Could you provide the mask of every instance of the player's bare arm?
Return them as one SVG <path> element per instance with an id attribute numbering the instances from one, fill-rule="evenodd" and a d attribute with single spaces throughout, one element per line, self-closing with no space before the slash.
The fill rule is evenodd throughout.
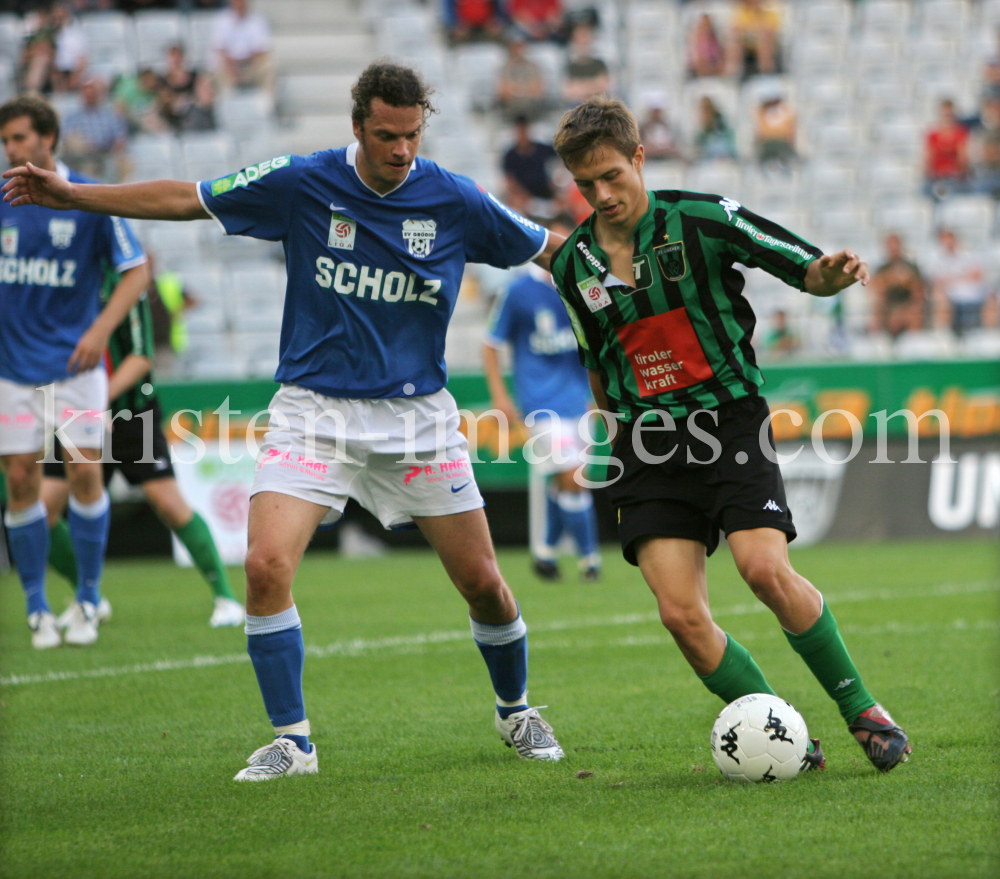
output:
<path id="1" fill-rule="evenodd" d="M 136 304 L 149 283 L 149 272 L 147 264 L 143 264 L 125 271 L 107 303 L 93 323 L 80 339 L 67 365 L 67 369 L 70 374 L 87 371 L 96 367 L 101 361 L 111 335 Z"/>
<path id="2" fill-rule="evenodd" d="M 832 296 L 860 281 L 863 286 L 867 286 L 869 279 L 868 265 L 864 262 L 852 250 L 846 249 L 832 255 L 825 255 L 812 261 L 807 268 L 805 279 L 805 290 L 812 295 L 822 297 Z"/>
<path id="3" fill-rule="evenodd" d="M 167 179 L 114 185 L 73 183 L 64 179 L 56 172 L 44 170 L 29 163 L 9 170 L 2 175 L 8 181 L 3 185 L 4 200 L 16 207 L 31 204 L 58 210 L 78 209 L 93 213 L 137 219 L 183 220 L 210 219 L 197 196 L 197 183 Z"/>
<path id="4" fill-rule="evenodd" d="M 508 421 L 508 425 L 517 423 L 521 421 L 521 415 L 509 392 L 500 367 L 499 358 L 497 349 L 488 343 L 483 343 L 483 359 L 484 373 L 490 393 L 492 407 L 503 412 Z"/>
<path id="5" fill-rule="evenodd" d="M 150 359 L 142 355 L 129 354 L 122 360 L 117 369 L 109 376 L 108 387 L 108 398 L 113 400 L 136 385 L 140 380 L 149 375 L 152 365 Z"/>
<path id="6" fill-rule="evenodd" d="M 562 244 L 566 240 L 564 236 L 554 233 L 550 231 L 545 248 L 540 255 L 532 261 L 547 271 L 550 270 L 551 259 L 555 252 Z"/>

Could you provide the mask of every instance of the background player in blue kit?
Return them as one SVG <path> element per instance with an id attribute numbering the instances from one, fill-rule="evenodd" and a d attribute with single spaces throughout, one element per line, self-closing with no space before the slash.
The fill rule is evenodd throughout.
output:
<path id="1" fill-rule="evenodd" d="M 57 646 L 62 641 L 44 591 L 49 539 L 45 505 L 40 498 L 43 449 L 51 449 L 53 429 L 67 448 L 66 468 L 70 486 L 69 530 L 78 564 L 77 602 L 64 638 L 67 644 L 86 645 L 97 640 L 99 589 L 110 519 L 110 503 L 103 485 L 100 459 L 105 427 L 103 414 L 108 407 L 107 378 L 101 362 L 109 337 L 140 296 L 148 281 L 145 254 L 128 224 L 117 217 L 103 217 L 77 210 L 62 213 L 38 204 L 18 211 L 5 202 L 0 208 L 0 459 L 6 473 L 9 498 L 5 519 L 12 555 L 24 588 L 33 644 L 38 650 Z M 90 182 L 53 158 L 59 135 L 58 114 L 41 98 L 21 97 L 0 106 L 0 134 L 9 164 L 16 168 L 31 165 L 66 186 Z M 101 289 L 109 266 L 120 272 L 122 278 L 102 310 Z M 43 387 L 50 386 L 48 402 Z"/>
<path id="2" fill-rule="evenodd" d="M 283 241 L 288 277 L 276 378 L 282 385 L 272 402 L 269 429 L 259 457 L 251 502 L 246 566 L 248 648 L 276 739 L 254 753 L 236 779 L 260 780 L 319 771 L 302 695 L 303 637 L 290 586 L 298 563 L 317 525 L 337 519 L 352 496 L 390 528 L 417 524 L 437 552 L 454 584 L 469 604 L 473 635 L 486 662 L 497 696 L 496 728 L 523 759 L 558 760 L 564 755 L 548 724 L 527 703 L 527 639 L 517 604 L 499 571 L 454 401 L 445 389 L 444 338 L 467 260 L 505 267 L 535 260 L 544 267 L 562 239 L 515 214 L 470 181 L 416 156 L 430 104 L 427 89 L 413 70 L 380 61 L 367 67 L 352 90 L 355 145 L 306 156 L 280 156 L 220 179 L 195 183 L 165 180 L 114 186 L 79 186 L 33 166 L 9 171 L 4 197 L 12 204 L 36 204 L 142 218 L 184 220 L 214 218 L 227 233 Z"/>
<path id="3" fill-rule="evenodd" d="M 591 397 L 587 372 L 578 362 L 576 336 L 548 272 L 531 265 L 527 274 L 515 280 L 495 304 L 484 343 L 483 362 L 493 407 L 505 413 L 510 424 L 526 418 L 535 440 L 531 445 L 529 500 L 530 539 L 534 571 L 545 580 L 560 577 L 555 554 L 564 532 L 571 536 L 577 550 L 582 578 L 587 582 L 599 578 L 600 564 L 596 517 L 591 493 L 573 477 L 582 464 L 585 447 L 578 427 L 589 409 Z M 499 366 L 498 349 L 509 345 L 512 350 L 512 364 L 517 405 L 511 398 Z M 576 227 L 568 216 L 550 222 L 550 230 L 564 237 Z"/>

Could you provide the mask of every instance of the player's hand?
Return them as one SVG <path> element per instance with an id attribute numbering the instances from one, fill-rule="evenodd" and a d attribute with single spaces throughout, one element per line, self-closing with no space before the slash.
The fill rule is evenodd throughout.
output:
<path id="1" fill-rule="evenodd" d="M 41 169 L 29 163 L 4 171 L 3 176 L 7 181 L 2 188 L 4 201 L 16 206 L 32 204 L 58 210 L 67 210 L 73 208 L 73 185 L 57 173 Z"/>
<path id="2" fill-rule="evenodd" d="M 508 427 L 512 427 L 521 423 L 522 419 L 521 414 L 511 398 L 507 397 L 493 401 L 492 407 L 503 413 L 506 418 L 508 423 Z"/>
<path id="3" fill-rule="evenodd" d="M 832 255 L 825 255 L 813 261 L 807 269 L 806 291 L 815 295 L 826 296 L 835 294 L 859 281 L 863 286 L 867 286 L 869 279 L 868 265 L 849 248 Z"/>
<path id="4" fill-rule="evenodd" d="M 73 353 L 68 362 L 67 369 L 69 375 L 89 371 L 100 364 L 108 344 L 109 338 L 108 334 L 98 326 L 91 326 L 80 339 Z"/>

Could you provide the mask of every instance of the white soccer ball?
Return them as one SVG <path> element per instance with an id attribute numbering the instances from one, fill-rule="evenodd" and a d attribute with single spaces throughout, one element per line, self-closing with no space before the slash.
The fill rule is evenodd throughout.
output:
<path id="1" fill-rule="evenodd" d="M 794 779 L 801 771 L 809 739 L 805 721 L 792 705 L 776 696 L 765 694 L 751 694 L 736 700 L 725 707 L 716 719 L 711 735 L 711 748 L 716 765 L 728 780 L 755 782 Z"/>

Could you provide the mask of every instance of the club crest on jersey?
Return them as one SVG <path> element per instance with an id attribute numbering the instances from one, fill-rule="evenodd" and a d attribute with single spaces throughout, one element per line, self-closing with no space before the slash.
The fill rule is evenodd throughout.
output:
<path id="1" fill-rule="evenodd" d="M 356 221 L 334 210 L 331 214 L 331 219 L 328 240 L 328 247 L 347 250 L 354 250 L 356 231 Z"/>
<path id="2" fill-rule="evenodd" d="M 16 256 L 18 244 L 18 227 L 14 225 L 0 227 L 0 250 L 4 256 Z"/>
<path id="3" fill-rule="evenodd" d="M 436 235 L 437 222 L 433 220 L 419 220 L 407 219 L 402 222 L 402 235 L 406 243 L 409 254 L 418 258 L 426 258 L 432 251 Z"/>
<path id="4" fill-rule="evenodd" d="M 667 281 L 676 282 L 682 279 L 687 273 L 686 259 L 683 241 L 673 243 L 667 243 L 654 248 L 654 252 L 660 269 Z"/>
<path id="5" fill-rule="evenodd" d="M 49 223 L 48 230 L 52 240 L 53 246 L 59 249 L 65 249 L 70 245 L 76 231 L 76 222 L 72 219 L 51 219 Z"/>

